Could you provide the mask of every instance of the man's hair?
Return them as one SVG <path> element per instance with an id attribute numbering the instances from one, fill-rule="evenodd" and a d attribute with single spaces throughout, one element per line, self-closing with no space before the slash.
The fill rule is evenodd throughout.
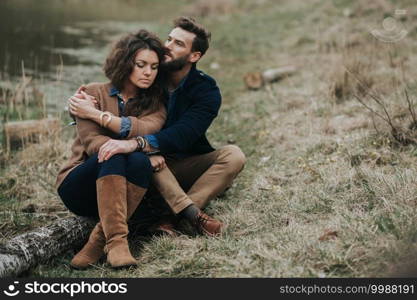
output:
<path id="1" fill-rule="evenodd" d="M 124 84 L 128 79 L 134 68 L 136 55 L 138 51 L 146 49 L 153 51 L 157 54 L 160 64 L 165 60 L 166 49 L 160 39 L 155 34 L 143 29 L 134 34 L 128 34 L 119 39 L 114 45 L 106 59 L 103 69 L 106 76 L 111 82 L 114 87 L 120 91 L 124 88 Z M 129 110 L 127 106 L 125 111 L 137 115 L 146 110 L 152 111 L 157 110 L 160 104 L 162 95 L 161 78 L 161 72 L 158 72 L 155 82 L 147 89 L 143 90 L 140 96 L 141 96 L 142 100 L 131 104 L 129 103 Z"/>
<path id="2" fill-rule="evenodd" d="M 184 30 L 195 34 L 196 35 L 193 41 L 192 46 L 192 52 L 197 51 L 201 52 L 201 56 L 203 56 L 209 47 L 209 42 L 211 37 L 211 33 L 205 29 L 202 25 L 197 23 L 192 17 L 181 17 L 174 20 L 174 28 L 178 27 Z"/>

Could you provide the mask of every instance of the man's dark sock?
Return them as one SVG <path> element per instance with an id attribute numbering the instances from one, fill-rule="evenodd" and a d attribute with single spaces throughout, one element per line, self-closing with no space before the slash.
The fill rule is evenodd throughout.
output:
<path id="1" fill-rule="evenodd" d="M 188 206 L 179 213 L 179 216 L 183 217 L 191 221 L 195 221 L 200 210 L 195 204 L 192 204 Z"/>

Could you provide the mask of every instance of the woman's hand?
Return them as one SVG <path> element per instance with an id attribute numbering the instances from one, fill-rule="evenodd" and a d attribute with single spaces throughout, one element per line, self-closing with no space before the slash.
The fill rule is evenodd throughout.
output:
<path id="1" fill-rule="evenodd" d="M 109 159 L 114 155 L 116 154 L 123 153 L 130 153 L 136 150 L 137 146 L 137 142 L 134 140 L 118 140 L 110 139 L 100 147 L 98 154 L 98 162 L 100 163 Z"/>
<path id="2" fill-rule="evenodd" d="M 166 165 L 164 157 L 160 155 L 153 155 L 149 157 L 151 164 L 154 169 L 154 172 L 157 172 L 166 167 Z"/>
<path id="3" fill-rule="evenodd" d="M 96 108 L 97 101 L 94 97 L 89 95 L 84 92 L 83 87 L 80 87 L 74 95 L 68 99 L 68 104 L 69 110 L 71 115 L 84 119 L 92 119 L 96 115 L 101 112 Z"/>

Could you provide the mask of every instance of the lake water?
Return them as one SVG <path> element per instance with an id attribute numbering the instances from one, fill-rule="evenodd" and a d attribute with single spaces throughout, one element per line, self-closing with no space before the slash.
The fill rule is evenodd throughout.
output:
<path id="1" fill-rule="evenodd" d="M 93 81 L 104 81 L 101 68 L 109 49 L 109 44 L 123 34 L 143 28 L 156 32 L 163 40 L 168 32 L 172 18 L 181 14 L 181 7 L 188 1 L 115 0 L 0 0 L 0 81 L 1 87 L 13 88 L 24 72 L 26 76 L 31 76 L 41 91 L 45 93 L 49 107 L 53 110 L 54 106 L 58 105 L 58 109 L 62 107 L 67 97 L 81 84 Z"/>

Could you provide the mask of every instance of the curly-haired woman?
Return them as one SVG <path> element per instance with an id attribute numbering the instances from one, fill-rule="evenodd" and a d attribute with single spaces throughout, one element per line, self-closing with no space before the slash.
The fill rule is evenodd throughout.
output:
<path id="1" fill-rule="evenodd" d="M 104 253 L 103 248 L 107 255 L 107 262 L 114 268 L 136 265 L 137 262 L 130 252 L 127 239 L 128 230 L 127 221 L 137 207 L 146 192 L 152 177 L 153 168 L 162 168 L 166 166 L 162 156 L 147 156 L 141 151 L 146 145 L 146 140 L 140 137 L 161 130 L 166 118 L 163 90 L 161 86 L 161 77 L 158 73 L 160 63 L 164 60 L 165 49 L 161 41 L 154 34 L 142 29 L 138 33 L 126 35 L 115 44 L 105 62 L 104 71 L 110 82 L 106 83 L 91 83 L 78 91 L 78 97 L 94 97 L 95 105 L 90 101 L 85 101 L 73 98 L 70 110 L 76 118 L 77 135 L 72 147 L 72 156 L 59 172 L 57 179 L 58 194 L 68 209 L 77 215 L 95 217 L 99 216 L 99 221 L 91 233 L 88 242 L 72 260 L 71 265 L 76 268 L 86 268 L 90 264 L 99 260 Z"/>

